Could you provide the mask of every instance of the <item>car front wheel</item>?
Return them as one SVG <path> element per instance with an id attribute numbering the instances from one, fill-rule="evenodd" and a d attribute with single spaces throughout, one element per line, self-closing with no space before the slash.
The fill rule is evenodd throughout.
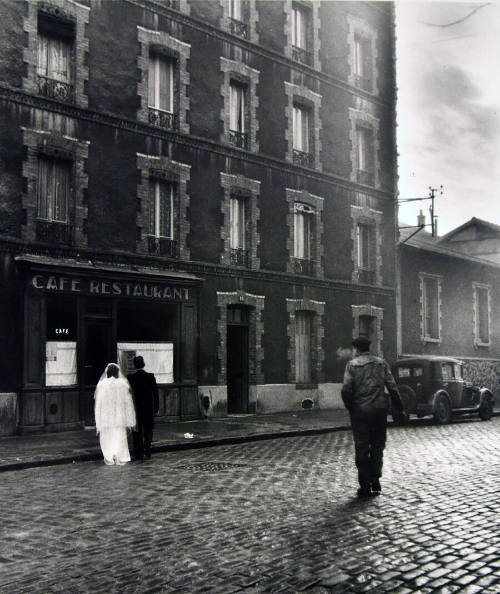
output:
<path id="1" fill-rule="evenodd" d="M 447 397 L 443 395 L 439 395 L 436 400 L 434 411 L 434 419 L 436 423 L 441 424 L 446 424 L 450 422 L 451 418 L 451 409 L 449 401 Z"/>

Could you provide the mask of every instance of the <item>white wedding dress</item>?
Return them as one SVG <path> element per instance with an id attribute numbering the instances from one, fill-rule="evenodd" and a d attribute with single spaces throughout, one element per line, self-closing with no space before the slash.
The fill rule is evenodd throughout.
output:
<path id="1" fill-rule="evenodd" d="M 108 365 L 95 390 L 95 414 L 96 428 L 100 441 L 100 445 L 104 458 L 104 462 L 109 465 L 115 464 L 122 465 L 131 460 L 128 446 L 127 429 L 136 426 L 136 418 L 130 385 L 119 371 L 119 377 L 107 377 Z"/>

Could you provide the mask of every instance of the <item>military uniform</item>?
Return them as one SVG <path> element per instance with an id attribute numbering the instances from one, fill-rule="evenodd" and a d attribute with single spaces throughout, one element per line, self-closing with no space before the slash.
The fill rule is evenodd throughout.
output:
<path id="1" fill-rule="evenodd" d="M 358 495 L 366 495 L 380 491 L 379 479 L 382 474 L 383 456 L 386 440 L 387 416 L 389 409 L 389 397 L 384 391 L 385 386 L 389 392 L 393 408 L 393 415 L 404 415 L 402 403 L 398 388 L 387 364 L 382 358 L 372 355 L 367 352 L 361 352 L 353 359 L 347 363 L 344 376 L 344 382 L 341 393 L 345 406 L 350 411 L 352 429 L 355 448 L 355 459 L 360 487 Z M 369 345 L 368 339 L 356 339 L 352 344 L 356 347 Z"/>

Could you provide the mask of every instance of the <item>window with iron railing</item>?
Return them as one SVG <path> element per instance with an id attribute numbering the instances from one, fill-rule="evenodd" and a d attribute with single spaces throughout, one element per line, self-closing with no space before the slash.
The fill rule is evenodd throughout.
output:
<path id="1" fill-rule="evenodd" d="M 305 275 L 312 276 L 314 273 L 314 261 L 307 259 L 296 258 L 292 258 L 293 266 L 293 272 L 300 275 Z"/>
<path id="2" fill-rule="evenodd" d="M 175 235 L 175 188 L 173 183 L 167 181 L 151 180 L 150 187 L 149 214 L 149 230 L 148 245 L 149 253 L 174 257 L 178 257 L 178 247 Z"/>
<path id="3" fill-rule="evenodd" d="M 292 59 L 297 62 L 310 66 L 312 65 L 313 61 L 313 53 L 303 48 L 301 48 L 296 46 L 292 46 Z"/>
<path id="4" fill-rule="evenodd" d="M 374 237 L 375 229 L 372 225 L 362 223 L 358 224 L 356 229 L 357 249 L 357 274 L 359 282 L 372 284 L 375 280 L 374 257 L 374 252 L 375 248 L 374 243 Z"/>
<path id="5" fill-rule="evenodd" d="M 355 85 L 359 88 L 368 91 L 372 91 L 372 69 L 371 40 L 356 34 L 354 38 L 354 77 Z"/>
<path id="6" fill-rule="evenodd" d="M 356 150 L 357 171 L 356 178 L 358 182 L 369 185 L 373 185 L 375 180 L 375 158 L 374 135 L 372 129 L 362 126 L 358 126 L 356 129 Z"/>
<path id="7" fill-rule="evenodd" d="M 292 151 L 294 164 L 307 167 L 312 167 L 313 163 L 313 157 L 310 148 L 310 141 L 309 137 L 310 133 L 310 111 L 305 107 L 298 105 L 293 105 L 293 120 L 292 124 L 293 128 L 293 140 Z"/>
<path id="8" fill-rule="evenodd" d="M 248 138 L 247 103 L 246 99 L 247 87 L 232 80 L 229 89 L 229 142 L 239 148 L 248 149 Z"/>
<path id="9" fill-rule="evenodd" d="M 164 237 L 148 236 L 148 252 L 152 255 L 167 256 L 175 258 L 178 258 L 179 256 L 178 242 L 176 240 Z"/>
<path id="10" fill-rule="evenodd" d="M 294 234 L 293 269 L 295 273 L 299 274 L 312 275 L 314 270 L 314 226 L 315 212 L 314 208 L 307 204 L 297 202 L 294 205 Z"/>
<path id="11" fill-rule="evenodd" d="M 73 61 L 72 55 L 73 49 L 73 44 L 72 40 L 65 38 L 59 38 L 39 31 L 38 40 L 37 75 L 38 87 L 38 94 L 54 99 L 66 102 L 74 102 Z"/>
<path id="12" fill-rule="evenodd" d="M 230 18 L 229 21 L 230 30 L 231 34 L 235 35 L 242 38 L 248 39 L 249 35 L 249 28 L 247 24 L 243 21 L 232 18 Z"/>
<path id="13" fill-rule="evenodd" d="M 66 224 L 69 223 L 69 205 L 71 181 L 72 162 L 52 158 L 41 155 L 38 159 L 37 198 L 37 214 L 38 218 L 51 223 L 53 222 Z"/>
<path id="14" fill-rule="evenodd" d="M 63 223 L 51 221 L 37 220 L 36 223 L 36 241 L 62 245 L 72 245 L 73 241 L 73 226 L 67 223 Z"/>
<path id="15" fill-rule="evenodd" d="M 249 255 L 248 244 L 249 234 L 247 228 L 249 223 L 247 215 L 247 199 L 243 196 L 236 195 L 231 197 L 230 202 L 230 239 L 229 243 L 230 253 L 230 264 L 247 267 L 249 263 Z"/>
<path id="16" fill-rule="evenodd" d="M 175 112 L 175 100 L 174 83 L 175 63 L 175 59 L 152 53 L 149 58 L 148 77 L 148 122 L 156 126 L 172 130 L 176 130 L 178 126 L 177 116 Z"/>

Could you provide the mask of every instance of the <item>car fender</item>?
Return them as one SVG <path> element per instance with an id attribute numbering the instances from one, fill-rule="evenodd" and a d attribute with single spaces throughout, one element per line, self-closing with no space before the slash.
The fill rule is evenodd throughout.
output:
<path id="1" fill-rule="evenodd" d="M 433 394 L 432 401 L 432 406 L 434 411 L 436 407 L 436 401 L 439 396 L 444 395 L 447 399 L 451 409 L 451 406 L 452 408 L 450 396 L 449 395 L 445 390 L 441 389 L 437 391 Z"/>

